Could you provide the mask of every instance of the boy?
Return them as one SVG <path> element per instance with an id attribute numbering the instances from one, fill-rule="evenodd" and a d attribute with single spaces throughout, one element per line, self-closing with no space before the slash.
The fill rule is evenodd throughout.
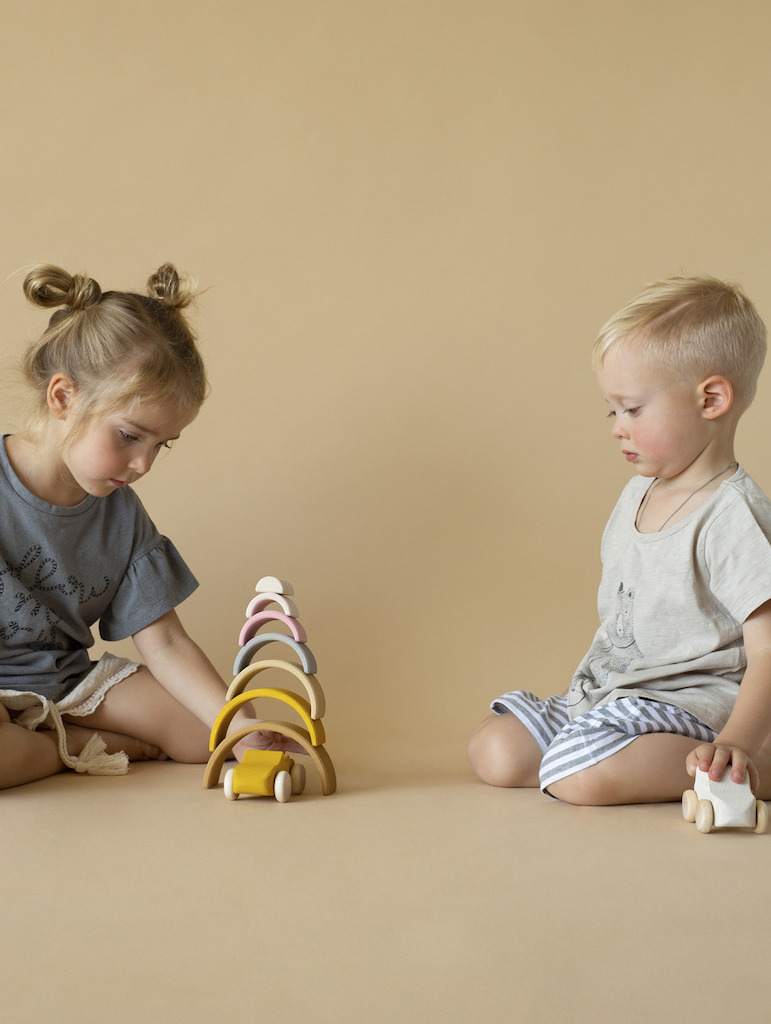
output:
<path id="1" fill-rule="evenodd" d="M 771 800 L 771 502 L 734 459 L 734 440 L 738 422 L 751 403 L 766 351 L 766 330 L 755 309 L 739 289 L 712 278 L 676 278 L 652 284 L 607 322 L 594 346 L 594 367 L 621 452 L 639 474 L 626 486 L 602 536 L 603 573 L 598 598 L 601 625 L 566 694 L 543 701 L 521 690 L 501 695 L 469 743 L 469 760 L 481 779 L 496 786 L 535 787 L 569 803 L 597 805 L 678 800 L 698 769 L 719 780 L 727 768 L 738 783 L 747 771 L 755 796 Z"/>

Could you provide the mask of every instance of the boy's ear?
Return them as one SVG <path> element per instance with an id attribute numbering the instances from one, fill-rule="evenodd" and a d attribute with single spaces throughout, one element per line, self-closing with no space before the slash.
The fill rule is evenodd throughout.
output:
<path id="1" fill-rule="evenodd" d="M 725 414 L 732 407 L 734 399 L 733 387 L 729 380 L 723 376 L 715 375 L 703 381 L 699 387 L 699 392 L 703 414 L 707 419 L 715 419 Z"/>
<path id="2" fill-rule="evenodd" d="M 64 420 L 70 414 L 77 390 L 76 385 L 68 375 L 63 373 L 57 373 L 50 379 L 47 391 L 47 402 L 49 410 L 57 419 Z"/>

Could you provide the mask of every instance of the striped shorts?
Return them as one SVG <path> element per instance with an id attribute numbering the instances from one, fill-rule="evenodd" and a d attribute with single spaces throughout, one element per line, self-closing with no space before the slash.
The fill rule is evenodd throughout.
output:
<path id="1" fill-rule="evenodd" d="M 513 691 L 500 696 L 490 705 L 495 714 L 514 713 L 530 732 L 543 754 L 540 770 L 540 791 L 561 779 L 593 765 L 618 752 L 641 735 L 656 733 L 666 733 L 685 736 L 699 742 L 712 742 L 717 734 L 692 714 L 677 706 L 659 701 L 631 696 L 618 699 L 570 720 L 567 711 L 567 696 L 552 696 L 544 701 L 527 691 Z"/>

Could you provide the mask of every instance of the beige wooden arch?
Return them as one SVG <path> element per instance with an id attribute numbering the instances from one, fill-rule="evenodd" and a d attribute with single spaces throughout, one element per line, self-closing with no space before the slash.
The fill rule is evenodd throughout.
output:
<path id="1" fill-rule="evenodd" d="M 227 692 L 228 701 L 244 690 L 248 682 L 261 672 L 271 668 L 289 672 L 303 685 L 307 693 L 312 718 L 318 720 L 323 718 L 326 711 L 324 693 L 315 675 L 304 672 L 301 666 L 294 662 L 276 659 L 256 662 L 249 665 L 240 672 L 231 683 Z"/>
<path id="2" fill-rule="evenodd" d="M 262 721 L 245 727 L 225 737 L 219 744 L 210 757 L 204 773 L 204 788 L 211 788 L 218 784 L 221 769 L 231 750 L 241 739 L 253 732 L 262 730 L 280 733 L 297 742 L 311 758 L 319 771 L 324 795 L 328 795 L 336 791 L 336 775 L 331 759 L 323 746 L 314 747 L 307 730 L 287 722 L 269 721 Z"/>

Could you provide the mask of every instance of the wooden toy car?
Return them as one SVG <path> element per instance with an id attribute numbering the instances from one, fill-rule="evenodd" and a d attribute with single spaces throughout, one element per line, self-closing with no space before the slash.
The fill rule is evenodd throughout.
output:
<path id="1" fill-rule="evenodd" d="M 682 797 L 683 816 L 686 821 L 696 823 L 697 830 L 702 833 L 708 833 L 716 828 L 751 828 L 758 834 L 766 832 L 768 824 L 768 807 L 764 801 L 756 800 L 752 793 L 747 773 L 742 784 L 731 780 L 729 767 L 720 781 L 711 780 L 706 771 L 696 770 L 693 790 L 686 790 Z"/>
<path id="2" fill-rule="evenodd" d="M 239 764 L 226 772 L 224 779 L 224 792 L 227 799 L 234 800 L 243 795 L 274 796 L 280 802 L 287 802 L 292 794 L 301 794 L 305 786 L 305 768 L 296 762 L 285 752 L 277 751 L 248 750 Z"/>

